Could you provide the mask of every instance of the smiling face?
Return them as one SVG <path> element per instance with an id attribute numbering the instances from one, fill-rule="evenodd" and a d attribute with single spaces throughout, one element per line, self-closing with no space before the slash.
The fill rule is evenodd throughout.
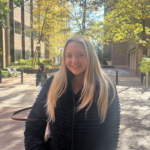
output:
<path id="1" fill-rule="evenodd" d="M 75 76 L 83 74 L 83 76 L 87 67 L 88 59 L 87 61 L 87 56 L 85 48 L 81 43 L 77 42 L 70 42 L 67 46 L 65 52 L 65 62 L 66 66 Z"/>

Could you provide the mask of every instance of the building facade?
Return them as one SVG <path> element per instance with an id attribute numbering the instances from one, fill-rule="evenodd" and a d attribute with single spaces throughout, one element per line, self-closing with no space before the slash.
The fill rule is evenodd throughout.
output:
<path id="1" fill-rule="evenodd" d="M 106 50 L 106 47 L 109 49 L 110 57 L 110 58 L 111 59 L 107 60 L 107 64 L 110 65 L 114 66 L 116 68 L 123 68 L 130 69 L 136 71 L 136 58 L 137 60 L 136 55 L 136 50 L 135 46 L 127 44 L 128 43 L 125 43 L 126 45 L 124 49 L 124 51 L 127 53 L 122 54 L 118 51 L 116 51 L 116 48 L 118 44 L 112 43 L 108 46 L 104 46 L 104 50 Z M 141 61 L 141 60 L 143 56 L 143 48 L 141 45 L 138 50 L 138 62 Z M 150 59 L 150 48 L 148 49 L 147 50 L 147 57 L 149 57 Z M 121 48 L 120 46 L 120 50 L 120 52 L 122 48 L 123 50 L 123 47 Z M 140 70 L 139 71 L 140 73 Z"/>
<path id="2" fill-rule="evenodd" d="M 108 65 L 112 65 L 117 68 L 127 68 L 135 71 L 136 69 L 136 58 L 137 60 L 136 55 L 136 50 L 135 46 L 131 45 L 128 43 L 120 43 L 123 45 L 121 46 L 120 47 L 118 43 L 116 44 L 112 42 L 112 43 L 109 44 L 111 45 L 107 45 L 105 46 L 104 44 L 104 51 L 109 51 L 110 55 L 110 57 L 108 61 L 107 62 Z M 138 50 L 138 62 L 141 61 L 141 60 L 143 56 L 143 48 L 141 45 Z M 148 27 L 150 27 L 150 19 L 147 19 L 145 22 L 145 26 Z M 104 9 L 104 18 L 105 20 L 105 16 L 108 8 L 112 7 L 110 6 L 108 6 L 108 7 Z M 150 48 L 147 48 L 147 57 L 149 57 L 150 59 Z M 150 35 L 145 35 L 146 40 L 147 38 L 150 39 Z M 119 51 L 116 50 L 119 49 Z M 125 53 L 122 53 L 123 52 Z M 140 70 L 139 71 L 140 73 Z"/>
<path id="3" fill-rule="evenodd" d="M 109 57 L 106 62 L 107 62 L 108 65 L 113 66 L 117 68 L 129 68 L 130 61 L 128 60 L 130 60 L 129 57 L 130 57 L 128 52 L 124 52 L 127 50 L 122 50 L 120 45 L 118 49 L 118 44 L 116 44 L 112 42 L 111 41 L 110 45 L 104 45 L 103 50 L 108 52 Z M 104 18 L 105 20 L 105 16 L 107 11 L 111 6 L 109 4 L 104 10 Z"/>
<path id="4" fill-rule="evenodd" d="M 137 60 L 136 55 L 136 49 L 134 48 L 132 49 L 130 49 L 129 52 L 130 60 L 129 69 L 130 69 L 135 71 L 136 69 L 136 58 Z M 143 56 L 143 47 L 139 47 L 138 54 L 138 62 L 141 61 L 141 60 Z M 149 57 L 150 59 L 150 49 L 147 49 L 147 57 Z"/>
<path id="5" fill-rule="evenodd" d="M 115 67 L 116 68 L 129 68 L 129 62 L 130 64 L 129 60 L 129 57 L 128 52 L 127 54 L 124 50 L 120 50 L 120 45 L 118 49 L 118 45 L 114 43 L 110 43 L 109 47 L 108 45 L 109 50 L 108 50 L 110 54 L 110 60 L 108 61 L 107 62 L 108 65 L 111 65 Z"/>
<path id="6" fill-rule="evenodd" d="M 31 58 L 34 54 L 34 53 L 36 46 L 37 41 L 35 40 L 38 35 L 38 33 L 36 31 L 32 32 L 29 30 L 32 29 L 32 25 L 31 23 L 33 19 L 33 16 L 32 11 L 34 6 L 34 2 L 33 0 L 29 0 L 24 3 L 21 5 L 15 2 L 14 3 L 9 0 L 10 2 L 9 7 L 11 11 L 7 16 L 6 22 L 6 26 L 10 27 L 9 29 L 5 28 L 0 28 L 0 68 L 6 69 L 5 68 L 7 67 L 15 64 L 19 58 L 25 59 L 26 60 Z M 45 48 L 44 40 L 41 40 L 40 44 L 39 57 L 42 58 L 50 58 L 50 53 L 47 49 L 46 51 Z"/>

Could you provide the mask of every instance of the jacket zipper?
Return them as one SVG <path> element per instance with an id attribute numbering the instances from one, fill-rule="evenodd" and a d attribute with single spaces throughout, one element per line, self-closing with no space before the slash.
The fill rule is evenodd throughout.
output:
<path id="1" fill-rule="evenodd" d="M 73 150 L 73 146 L 74 136 L 74 124 L 75 112 L 75 106 L 74 93 L 73 95 L 73 99 L 74 109 L 73 116 L 72 129 L 72 141 L 71 150 Z"/>

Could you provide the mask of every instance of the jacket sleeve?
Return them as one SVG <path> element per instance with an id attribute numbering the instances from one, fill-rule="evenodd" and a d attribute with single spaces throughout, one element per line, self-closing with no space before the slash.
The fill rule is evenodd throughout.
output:
<path id="1" fill-rule="evenodd" d="M 115 96 L 115 98 L 111 104 L 108 108 L 108 109 L 105 121 L 102 123 L 100 125 L 98 133 L 98 137 L 96 141 L 95 148 L 94 150 L 116 150 L 118 144 L 119 136 L 120 119 L 120 107 L 119 100 L 117 92 L 117 90 L 114 91 L 116 91 Z M 112 89 L 109 95 L 108 101 L 110 102 L 113 96 L 113 94 Z M 115 88 L 116 90 L 116 87 Z"/>
<path id="2" fill-rule="evenodd" d="M 39 84 L 37 74 L 36 77 L 36 86 L 40 85 Z"/>
<path id="3" fill-rule="evenodd" d="M 36 78 L 36 86 L 40 85 L 39 84 L 38 79 L 38 73 L 37 71 Z"/>
<path id="4" fill-rule="evenodd" d="M 50 85 L 53 77 L 51 77 L 45 84 L 37 98 L 34 104 L 28 117 L 29 118 L 36 119 L 40 119 L 42 120 L 34 121 L 29 121 L 25 123 L 25 130 L 24 134 L 25 138 L 25 149 L 28 150 L 46 150 L 46 143 L 44 141 L 44 136 L 47 123 L 46 122 L 47 118 L 46 113 L 46 108 L 45 106 L 47 98 L 47 94 L 49 90 Z"/>
<path id="5" fill-rule="evenodd" d="M 44 74 L 47 80 L 47 74 L 45 70 L 44 73 Z"/>
<path id="6" fill-rule="evenodd" d="M 43 87 L 47 80 L 47 77 L 45 73 L 43 71 L 43 75 L 41 77 L 41 87 Z"/>

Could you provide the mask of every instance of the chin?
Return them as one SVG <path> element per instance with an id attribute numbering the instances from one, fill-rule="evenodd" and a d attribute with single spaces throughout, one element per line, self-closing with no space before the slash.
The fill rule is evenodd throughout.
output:
<path id="1" fill-rule="evenodd" d="M 81 73 L 73 73 L 74 76 L 76 76 L 80 74 Z"/>
<path id="2" fill-rule="evenodd" d="M 72 71 L 73 75 L 77 76 L 78 75 L 84 74 L 84 72 L 73 72 Z"/>

